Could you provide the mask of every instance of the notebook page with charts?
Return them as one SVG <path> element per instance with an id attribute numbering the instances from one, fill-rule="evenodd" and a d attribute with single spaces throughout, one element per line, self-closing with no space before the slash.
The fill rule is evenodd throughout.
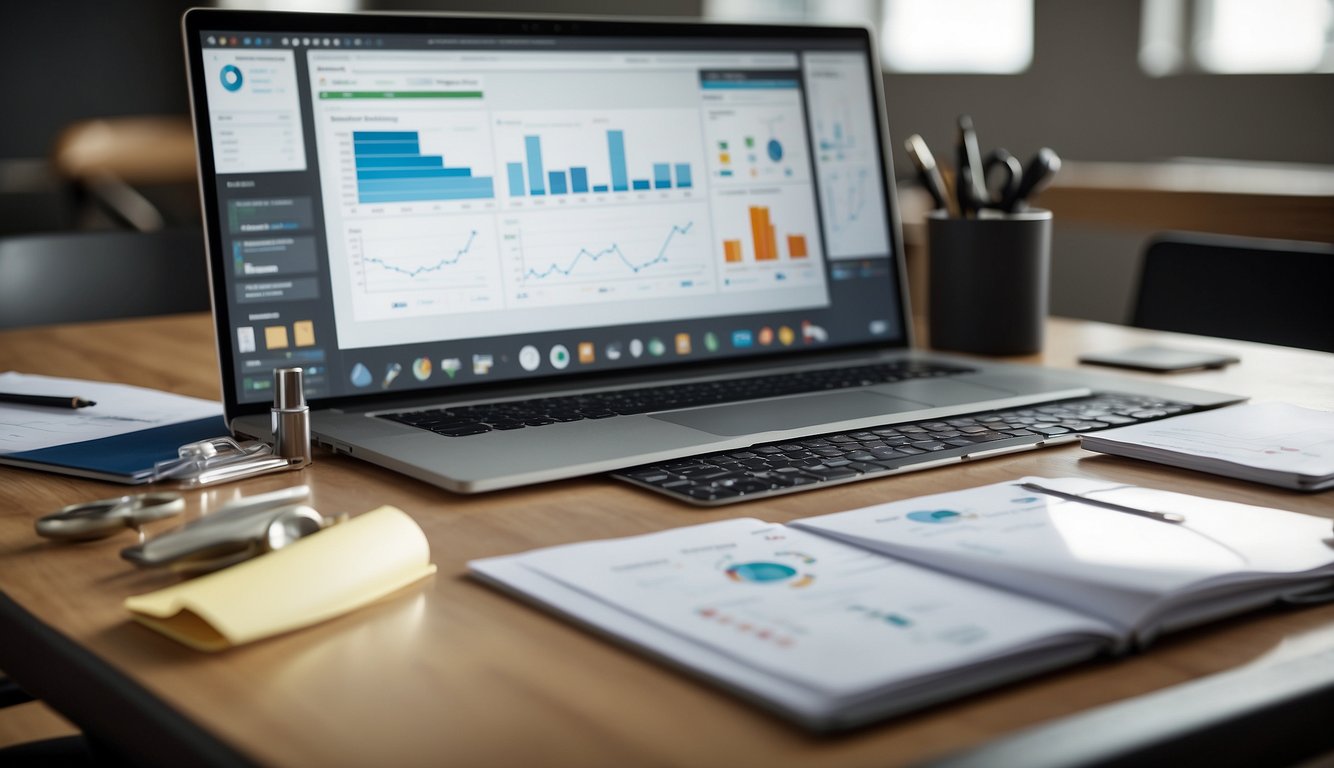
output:
<path id="1" fill-rule="evenodd" d="M 1092 656 L 1107 644 L 1115 631 L 1105 623 L 1068 610 L 879 555 L 795 529 L 751 519 L 737 519 L 623 539 L 574 544 L 470 563 L 473 574 L 727 685 L 817 729 L 851 725 Z"/>
<path id="2" fill-rule="evenodd" d="M 792 525 L 890 555 L 985 582 L 1095 615 L 1117 626 L 1131 640 L 1143 644 L 1160 634 L 1321 588 L 1334 578 L 1334 549 L 1330 519 L 1094 480 L 1026 478 L 1019 481 L 891 503 L 797 521 Z M 1186 521 L 1177 524 L 1032 492 L 1019 486 L 1027 481 L 1057 491 L 1132 508 L 1180 514 Z"/>
<path id="3" fill-rule="evenodd" d="M 468 563 L 472 575 L 777 711 L 814 730 L 832 730 L 868 722 L 1141 643 L 1155 634 L 1288 598 L 1307 598 L 1334 583 L 1334 532 L 1328 519 L 1079 479 L 1027 479 L 797 521 L 785 526 L 752 519 L 726 520 L 635 537 L 573 544 Z M 1177 511 L 1187 523 L 1174 524 L 1037 494 L 1018 486 L 1029 481 L 1068 493 Z"/>

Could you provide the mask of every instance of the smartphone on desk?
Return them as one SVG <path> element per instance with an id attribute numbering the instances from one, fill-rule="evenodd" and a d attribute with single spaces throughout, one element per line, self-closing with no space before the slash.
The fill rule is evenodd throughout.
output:
<path id="1" fill-rule="evenodd" d="M 1177 349 L 1153 345 L 1149 345 L 1108 353 L 1090 353 L 1079 356 L 1080 363 L 1117 367 L 1149 372 L 1166 373 L 1221 368 L 1240 361 L 1234 356 L 1202 351 Z"/>

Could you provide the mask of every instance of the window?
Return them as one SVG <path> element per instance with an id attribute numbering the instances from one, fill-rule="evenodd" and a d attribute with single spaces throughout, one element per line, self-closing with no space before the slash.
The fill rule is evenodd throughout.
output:
<path id="1" fill-rule="evenodd" d="M 919 73 L 975 73 L 998 74 L 1018 73 L 1027 69 L 1033 57 L 1033 0 L 705 0 L 704 17 L 724 21 L 770 21 L 788 23 L 863 24 L 879 28 L 882 60 L 887 71 Z"/>
<path id="2" fill-rule="evenodd" d="M 926 73 L 970 73 L 1009 74 L 1023 72 L 1030 65 L 1033 55 L 1033 0 L 885 0 L 881 37 L 881 52 L 886 69 L 890 71 Z"/>
<path id="3" fill-rule="evenodd" d="M 1257 74 L 1334 72 L 1334 0 L 1144 0 L 1141 27 L 1140 65 L 1149 75 L 1162 76 L 1192 72 L 1224 74 Z"/>

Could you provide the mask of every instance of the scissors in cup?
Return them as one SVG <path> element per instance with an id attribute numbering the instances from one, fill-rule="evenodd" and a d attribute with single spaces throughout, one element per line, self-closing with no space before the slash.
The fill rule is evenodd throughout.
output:
<path id="1" fill-rule="evenodd" d="M 984 207 L 995 208 L 1008 212 L 1014 207 L 1024 171 L 1020 161 L 1008 151 L 1001 147 L 988 153 L 983 163 L 983 174 L 988 200 L 983 201 Z M 994 183 L 995 178 L 1000 180 L 999 186 Z"/>
<path id="2" fill-rule="evenodd" d="M 185 509 L 184 499 L 180 494 L 159 492 L 127 495 L 69 505 L 36 521 L 35 528 L 38 535 L 51 539 L 67 541 L 85 541 L 107 537 L 126 528 L 138 530 L 141 524 L 178 515 Z"/>

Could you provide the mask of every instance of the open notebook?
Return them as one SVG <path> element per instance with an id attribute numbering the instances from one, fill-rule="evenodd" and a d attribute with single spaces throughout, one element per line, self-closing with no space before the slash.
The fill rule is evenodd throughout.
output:
<path id="1" fill-rule="evenodd" d="M 628 538 L 567 545 L 469 563 L 473 575 L 701 676 L 819 731 L 849 727 L 1088 658 L 1145 644 L 1158 634 L 1283 600 L 1312 599 L 1334 585 L 1334 537 L 1330 519 L 1090 480 L 1029 478 L 780 524 L 750 519 L 728 520 Z M 1137 508 L 1171 511 L 1187 518 L 1179 525 L 1021 489 L 1023 482 Z"/>

